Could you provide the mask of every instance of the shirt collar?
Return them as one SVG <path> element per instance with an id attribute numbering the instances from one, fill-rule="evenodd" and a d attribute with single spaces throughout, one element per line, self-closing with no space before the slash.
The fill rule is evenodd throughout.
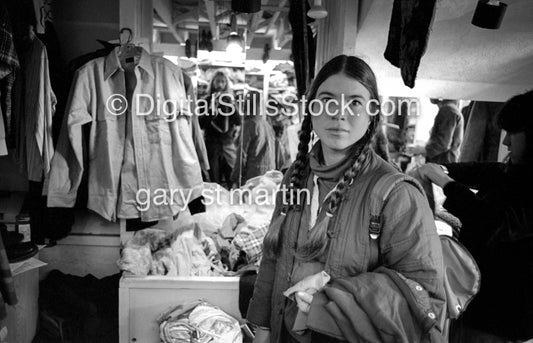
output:
<path id="1" fill-rule="evenodd" d="M 116 47 L 107 55 L 105 59 L 104 74 L 104 80 L 106 80 L 114 74 L 118 70 L 123 70 L 119 60 L 118 53 L 121 47 Z M 141 48 L 142 50 L 140 59 L 138 65 L 141 68 L 145 71 L 153 78 L 154 76 L 153 66 L 152 65 L 150 56 L 145 49 Z"/>

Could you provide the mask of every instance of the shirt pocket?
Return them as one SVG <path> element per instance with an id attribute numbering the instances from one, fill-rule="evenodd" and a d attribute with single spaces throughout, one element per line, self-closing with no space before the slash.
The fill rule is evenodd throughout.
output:
<path id="1" fill-rule="evenodd" d="M 94 132 L 91 136 L 89 143 L 89 153 L 88 151 L 89 160 L 94 160 L 97 156 L 101 156 L 108 154 L 109 150 L 108 146 L 118 144 L 117 140 L 119 139 L 118 128 L 119 123 L 118 119 L 121 115 L 114 114 L 109 111 L 104 104 L 97 107 L 96 120 L 92 123 Z M 123 113 L 122 116 L 127 114 Z"/>
<path id="2" fill-rule="evenodd" d="M 171 116 L 167 115 L 163 112 L 159 112 L 159 115 L 154 109 L 154 112 L 148 115 L 144 116 L 144 121 L 146 132 L 149 142 L 153 144 L 157 144 L 163 142 L 170 142 L 170 127 L 176 119 Z"/>

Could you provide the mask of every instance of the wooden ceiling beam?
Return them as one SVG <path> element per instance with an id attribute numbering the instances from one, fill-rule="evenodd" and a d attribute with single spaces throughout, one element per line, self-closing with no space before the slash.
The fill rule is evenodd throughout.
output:
<path id="1" fill-rule="evenodd" d="M 251 15 L 248 24 L 246 42 L 246 46 L 251 46 L 252 43 L 254 38 L 255 32 L 256 31 L 261 20 L 262 18 L 263 12 L 262 10 L 258 12 Z"/>
<path id="2" fill-rule="evenodd" d="M 216 14 L 216 18 L 217 22 L 225 18 L 230 16 L 233 12 L 231 10 L 227 10 L 223 12 L 217 15 Z"/>
<path id="3" fill-rule="evenodd" d="M 216 10 L 215 1 L 211 0 L 204 0 L 205 7 L 206 9 L 207 15 L 209 19 L 210 28 L 213 39 L 217 40 L 219 39 L 216 21 Z"/>
<path id="4" fill-rule="evenodd" d="M 275 24 L 281 13 L 281 10 L 276 10 L 276 11 L 270 19 L 270 21 L 267 27 L 266 32 L 267 33 L 273 28 Z M 287 2 L 287 0 L 281 0 L 279 4 L 278 9 L 280 9 L 284 8 Z"/>
<path id="5" fill-rule="evenodd" d="M 286 21 L 284 17 L 281 17 L 279 21 L 279 25 L 278 26 L 275 34 L 273 37 L 273 48 L 277 50 L 281 49 L 283 45 L 282 43 L 288 32 L 286 32 Z"/>
<path id="6" fill-rule="evenodd" d="M 186 20 L 189 19 L 196 21 L 198 20 L 198 8 L 194 9 L 193 9 L 185 13 L 183 13 L 173 17 L 172 19 L 173 25 L 177 25 Z"/>
<path id="7" fill-rule="evenodd" d="M 153 9 L 157 12 L 161 19 L 168 27 L 175 38 L 180 44 L 185 43 L 185 41 L 181 35 L 177 31 L 173 23 L 172 17 L 173 9 L 173 5 L 172 0 L 153 0 Z"/>

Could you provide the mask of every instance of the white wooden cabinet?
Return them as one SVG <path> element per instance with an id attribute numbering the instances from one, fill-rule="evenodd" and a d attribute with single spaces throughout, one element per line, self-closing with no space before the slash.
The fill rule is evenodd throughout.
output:
<path id="1" fill-rule="evenodd" d="M 238 308 L 239 286 L 239 277 L 189 277 L 141 276 L 123 276 L 120 281 L 119 298 L 119 331 L 120 343 L 136 342 L 149 343 L 160 343 L 159 328 L 155 319 L 164 311 L 170 307 L 197 299 L 203 299 L 219 307 L 229 314 L 241 321 L 241 316 Z"/>

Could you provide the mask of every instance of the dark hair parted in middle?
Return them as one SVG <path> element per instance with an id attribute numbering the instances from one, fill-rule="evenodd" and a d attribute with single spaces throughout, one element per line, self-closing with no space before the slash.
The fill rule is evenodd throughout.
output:
<path id="1" fill-rule="evenodd" d="M 347 190 L 365 163 L 369 152 L 372 139 L 379 127 L 381 116 L 376 78 L 371 68 L 361 59 L 353 56 L 339 55 L 325 64 L 314 79 L 307 93 L 307 102 L 308 106 L 305 110 L 304 117 L 299 135 L 298 151 L 290 179 L 289 192 L 294 192 L 305 187 L 304 183 L 309 172 L 309 144 L 311 139 L 312 123 L 309 108 L 310 102 L 316 98 L 318 89 L 327 79 L 334 75 L 340 74 L 353 79 L 363 85 L 370 94 L 370 100 L 376 100 L 377 105 L 371 110 L 378 115 L 369 116 L 370 120 L 368 128 L 363 137 L 358 140 L 351 150 L 353 163 L 346 171 L 331 193 L 324 201 L 324 207 L 326 214 L 321 220 L 316 223 L 311 232 L 308 242 L 297 249 L 296 256 L 304 260 L 312 260 L 322 255 L 327 248 L 329 240 L 328 235 L 328 228 L 330 219 L 336 212 L 340 205 Z M 279 255 L 284 233 L 282 229 L 287 213 L 295 204 L 287 204 L 287 198 L 296 199 L 300 197 L 294 196 L 288 197 L 284 194 L 283 205 L 280 205 L 280 212 L 276 213 L 264 241 L 264 254 L 275 257 Z"/>

